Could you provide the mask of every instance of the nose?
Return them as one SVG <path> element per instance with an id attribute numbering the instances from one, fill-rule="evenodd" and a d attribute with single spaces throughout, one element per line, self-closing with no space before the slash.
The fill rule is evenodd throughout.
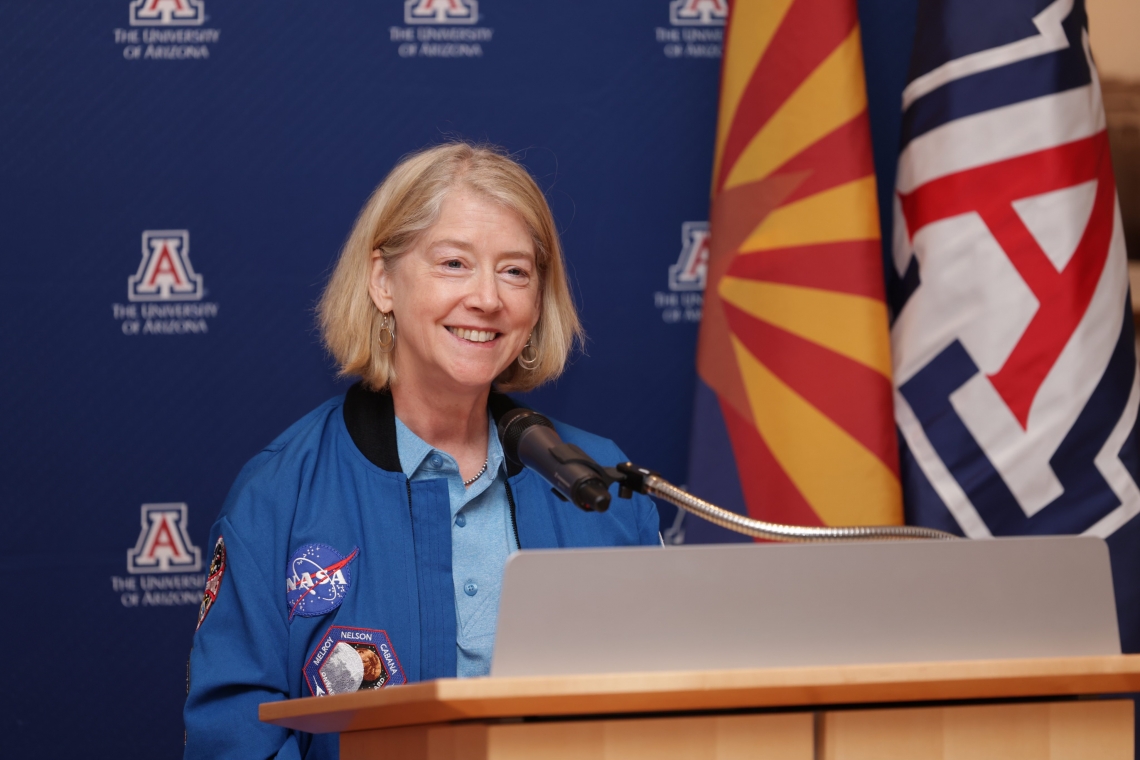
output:
<path id="1" fill-rule="evenodd" d="M 482 267 L 471 280 L 471 290 L 465 300 L 466 305 L 470 308 L 488 313 L 494 312 L 503 307 L 499 292 L 499 282 L 492 267 Z"/>

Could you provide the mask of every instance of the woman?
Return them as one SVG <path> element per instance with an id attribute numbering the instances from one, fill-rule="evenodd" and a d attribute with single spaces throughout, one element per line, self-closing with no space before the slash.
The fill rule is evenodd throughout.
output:
<path id="1" fill-rule="evenodd" d="M 190 660 L 186 709 L 187 757 L 337 757 L 337 737 L 293 732 L 257 722 L 257 705 L 265 701 L 385 687 L 430 678 L 486 675 L 490 666 L 503 565 L 511 552 L 524 548 L 657 544 L 658 514 L 649 499 L 617 500 L 606 514 L 584 513 L 557 498 L 541 478 L 506 462 L 493 425 L 514 403 L 499 391 L 527 391 L 559 375 L 581 331 L 568 288 L 555 224 L 541 191 L 522 167 L 497 151 L 455 142 L 404 158 L 369 198 L 345 246 L 318 308 L 323 338 L 344 373 L 362 381 L 298 421 L 243 468 L 210 535 L 214 553 Z M 625 459 L 613 443 L 562 424 L 557 432 L 606 465 Z"/>

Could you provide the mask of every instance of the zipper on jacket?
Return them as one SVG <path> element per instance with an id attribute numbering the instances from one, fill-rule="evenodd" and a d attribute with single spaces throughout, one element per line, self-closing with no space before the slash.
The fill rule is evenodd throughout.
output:
<path id="1" fill-rule="evenodd" d="M 406 487 L 408 499 L 409 515 L 411 522 L 413 532 L 414 534 L 414 516 L 412 510 L 412 489 L 410 479 L 406 479 Z"/>
<path id="2" fill-rule="evenodd" d="M 509 482 L 508 480 L 505 484 L 510 513 L 511 523 L 517 547 L 521 550 L 521 542 L 519 539 L 519 534 L 517 525 L 516 510 L 516 506 Z"/>

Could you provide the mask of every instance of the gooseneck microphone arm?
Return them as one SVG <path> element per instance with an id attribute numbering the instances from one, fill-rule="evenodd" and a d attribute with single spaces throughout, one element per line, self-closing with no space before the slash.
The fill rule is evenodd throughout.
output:
<path id="1" fill-rule="evenodd" d="M 608 509 L 611 498 L 607 488 L 615 482 L 619 485 L 619 496 L 628 499 L 636 492 L 658 498 L 722 527 L 751 537 L 783 542 L 823 542 L 876 540 L 957 539 L 954 535 L 933 529 L 910 526 L 809 527 L 787 525 L 756 520 L 722 508 L 699 498 L 671 484 L 657 473 L 626 462 L 611 468 L 602 467 L 577 446 L 563 442 L 547 418 L 528 409 L 516 408 L 502 416 L 498 428 L 506 457 L 514 463 L 534 470 L 552 486 L 556 494 L 586 511 L 602 512 Z"/>
<path id="2" fill-rule="evenodd" d="M 688 493 L 670 483 L 656 473 L 628 462 L 617 465 L 614 471 L 621 477 L 616 479 L 624 495 L 634 491 L 661 499 L 719 526 L 751 537 L 780 542 L 822 542 L 878 540 L 957 539 L 954 535 L 933 529 L 911 526 L 877 526 L 821 527 L 795 526 L 756 520 L 722 508 Z"/>

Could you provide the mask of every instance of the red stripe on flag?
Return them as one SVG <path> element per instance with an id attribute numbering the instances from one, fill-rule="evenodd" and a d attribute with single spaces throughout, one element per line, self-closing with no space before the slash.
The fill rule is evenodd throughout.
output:
<path id="1" fill-rule="evenodd" d="M 848 358 L 750 316 L 726 302 L 724 306 L 732 332 L 765 367 L 877 457 L 893 473 L 898 476 L 897 440 L 893 419 L 892 389 L 890 381 L 882 375 Z"/>
<path id="2" fill-rule="evenodd" d="M 721 401 L 720 406 L 731 441 L 741 487 L 750 516 L 757 519 L 796 525 L 821 526 L 823 522 L 790 479 L 776 460 L 751 421 L 743 419 L 728 405 Z"/>
<path id="3" fill-rule="evenodd" d="M 971 212 L 977 213 L 1041 305 L 999 372 L 988 377 L 1024 430 L 1036 395 L 1086 312 L 1106 262 L 1115 224 L 1116 194 L 1106 131 L 1082 140 L 960 172 L 928 182 L 900 198 L 911 238 L 927 224 Z M 1061 271 L 1057 270 L 1011 204 L 1015 201 L 1072 186 L 1094 179 L 1098 182 L 1090 218 L 1074 253 Z"/>
<path id="4" fill-rule="evenodd" d="M 876 240 L 860 240 L 780 249 L 737 255 L 726 272 L 727 276 L 821 289 L 873 298 L 877 300 L 884 300 L 884 284 L 882 275 L 880 242 Z"/>
<path id="5" fill-rule="evenodd" d="M 870 147 L 871 141 L 868 115 L 865 109 L 851 120 L 817 141 L 776 169 L 774 174 L 788 174 L 798 172 L 808 172 L 807 177 L 781 204 L 785 205 L 817 193 L 873 174 L 874 168 Z"/>
<path id="6" fill-rule="evenodd" d="M 714 190 L 719 192 L 733 166 L 754 135 L 809 75 L 847 36 L 858 21 L 855 2 L 828 0 L 794 0 L 780 26 L 761 57 L 740 100 L 724 145 L 719 174 L 715 181 Z M 733 55 L 729 48 L 725 55 Z"/>

